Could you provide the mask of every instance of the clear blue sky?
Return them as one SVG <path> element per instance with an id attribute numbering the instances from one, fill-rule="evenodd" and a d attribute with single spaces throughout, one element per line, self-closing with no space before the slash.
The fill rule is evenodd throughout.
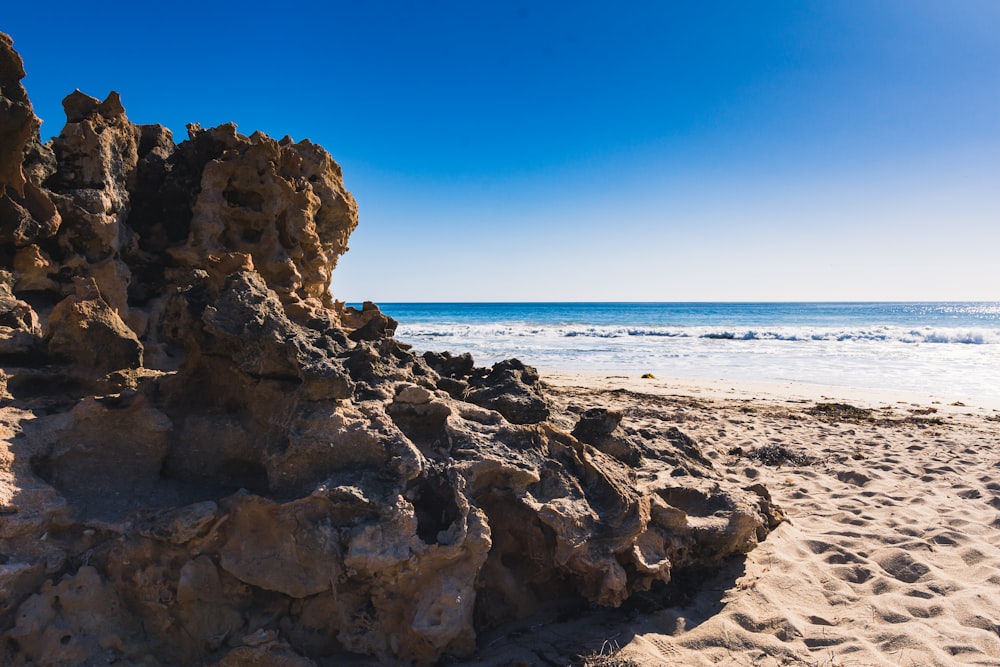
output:
<path id="1" fill-rule="evenodd" d="M 58 133 L 64 121 L 60 100 L 75 88 L 100 98 L 117 89 L 133 122 L 166 124 L 181 139 L 188 121 L 208 126 L 234 120 L 242 131 L 310 139 L 325 146 L 344 168 L 346 184 L 360 202 L 361 223 L 334 277 L 333 293 L 348 301 L 557 300 L 1000 300 L 1000 2 L 985 0 L 646 2 L 362 2 L 335 2 L 255 3 L 13 3 L 0 18 L 27 63 L 26 86 L 43 124 L 43 138 Z"/>

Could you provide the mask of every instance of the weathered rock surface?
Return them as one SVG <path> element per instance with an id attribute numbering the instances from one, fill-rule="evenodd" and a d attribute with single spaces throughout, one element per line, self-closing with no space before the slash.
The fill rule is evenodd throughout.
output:
<path id="1" fill-rule="evenodd" d="M 572 433 L 559 427 L 536 371 L 515 359 L 478 369 L 469 355 L 417 354 L 392 337 L 397 324 L 371 303 L 356 311 L 333 301 L 327 284 L 358 218 L 335 161 L 316 144 L 240 135 L 232 124 L 206 130 L 193 126 L 179 145 L 163 127 L 132 125 L 116 93 L 102 101 L 74 91 L 64 102 L 68 122 L 59 137 L 44 146 L 21 80 L 25 72 L 9 38 L 0 35 L 0 455 L 0 664 L 305 665 L 358 653 L 387 664 L 425 664 L 474 651 L 477 632 L 530 614 L 544 602 L 563 600 L 614 606 L 691 565 L 709 565 L 754 548 L 776 519 L 765 492 L 727 486 L 681 431 L 624 433 L 621 414 L 585 410 Z"/>

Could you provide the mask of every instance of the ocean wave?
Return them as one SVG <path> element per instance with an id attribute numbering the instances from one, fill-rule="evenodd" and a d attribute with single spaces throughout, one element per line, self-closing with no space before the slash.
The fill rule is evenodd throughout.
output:
<path id="1" fill-rule="evenodd" d="M 711 331 L 699 334 L 699 338 L 718 340 L 753 341 L 762 341 L 766 340 L 796 342 L 806 341 L 867 342 L 880 342 L 914 344 L 962 344 L 971 345 L 1000 344 L 1000 330 L 992 329 L 972 330 L 946 329 L 908 330 L 884 328 L 886 329 L 832 330 L 786 330 L 770 331 L 748 330 L 727 330 Z"/>
<path id="2" fill-rule="evenodd" d="M 643 327 L 567 325 L 563 326 L 544 326 L 520 324 L 470 325 L 427 323 L 401 325 L 397 330 L 397 335 L 404 338 L 421 339 L 453 338 L 462 339 L 539 338 L 587 338 L 604 339 L 637 338 L 696 339 L 710 341 L 772 341 L 804 343 L 817 342 L 988 345 L 1000 345 L 1000 329 L 992 328 L 971 329 L 947 328 L 912 329 L 888 327 L 861 329 L 780 327 L 771 329 L 752 329 L 697 327 Z"/>
<path id="3" fill-rule="evenodd" d="M 688 338 L 693 336 L 691 334 L 679 331 L 659 329 L 613 328 L 604 329 L 602 328 L 588 328 L 583 330 L 567 329 L 569 330 L 561 330 L 561 337 L 585 337 L 608 338 L 617 338 L 631 336 L 666 337 L 669 338 Z"/>

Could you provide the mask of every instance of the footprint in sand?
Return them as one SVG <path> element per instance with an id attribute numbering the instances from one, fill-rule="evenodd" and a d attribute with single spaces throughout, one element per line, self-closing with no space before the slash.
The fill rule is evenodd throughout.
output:
<path id="1" fill-rule="evenodd" d="M 824 559 L 826 563 L 833 565 L 843 565 L 848 564 L 863 563 L 863 560 L 852 554 L 841 551 L 839 552 L 831 553 Z"/>
<path id="2" fill-rule="evenodd" d="M 839 481 L 856 486 L 862 487 L 871 481 L 872 478 L 862 473 L 855 471 L 840 471 L 836 476 Z"/>
<path id="3" fill-rule="evenodd" d="M 980 563 L 988 558 L 987 556 L 977 549 L 971 547 L 958 553 L 965 564 L 971 566 Z"/>
<path id="4" fill-rule="evenodd" d="M 884 577 L 881 577 L 874 580 L 871 585 L 871 592 L 875 595 L 881 595 L 896 592 L 897 587 Z"/>
<path id="5" fill-rule="evenodd" d="M 961 590 L 961 587 L 947 582 L 934 582 L 927 585 L 928 589 L 940 596 L 947 596 Z"/>
<path id="6" fill-rule="evenodd" d="M 840 545 L 832 543 L 814 540 L 807 540 L 806 545 L 814 554 L 824 556 L 823 560 L 827 563 L 833 565 L 841 565 L 859 563 L 865 562 L 863 560 Z M 852 545 L 844 545 L 849 547 Z"/>
<path id="7" fill-rule="evenodd" d="M 831 519 L 843 524 L 855 526 L 863 526 L 869 523 L 867 520 L 844 513 L 839 513 L 839 514 L 832 516 Z M 853 512 L 862 512 L 859 508 L 858 510 L 850 510 Z"/>
<path id="8" fill-rule="evenodd" d="M 836 548 L 835 545 L 829 542 L 814 540 L 805 540 L 804 543 L 814 554 L 822 554 L 834 548 Z"/>
<path id="9" fill-rule="evenodd" d="M 890 611 L 884 611 L 874 610 L 873 613 L 877 614 L 884 622 L 892 624 L 898 624 L 912 621 L 912 617 L 894 612 Z"/>
<path id="10" fill-rule="evenodd" d="M 915 618 L 927 619 L 934 618 L 943 614 L 945 609 L 939 605 L 931 605 L 926 607 L 908 606 L 906 608 L 909 614 Z"/>
<path id="11" fill-rule="evenodd" d="M 806 638 L 802 641 L 809 649 L 817 649 L 835 646 L 843 643 L 848 640 L 844 637 L 836 636 L 824 636 L 822 637 L 816 637 Z"/>
<path id="12" fill-rule="evenodd" d="M 907 552 L 899 550 L 887 550 L 874 554 L 873 560 L 888 574 L 903 583 L 914 583 L 929 572 L 930 568 L 926 565 L 913 559 Z"/>
<path id="13" fill-rule="evenodd" d="M 789 642 L 803 635 L 792 623 L 788 618 L 781 616 L 776 616 L 760 620 L 755 619 L 745 614 L 739 613 L 733 613 L 730 618 L 746 631 L 758 634 L 764 633 L 772 635 L 781 641 Z"/>
<path id="14" fill-rule="evenodd" d="M 856 584 L 861 584 L 866 582 L 872 578 L 873 574 L 870 569 L 859 565 L 853 566 L 843 566 L 832 568 L 833 575 L 847 583 Z"/>
<path id="15" fill-rule="evenodd" d="M 813 615 L 806 618 L 810 623 L 814 625 L 830 626 L 834 626 L 837 624 L 822 617 Z"/>
<path id="16" fill-rule="evenodd" d="M 883 632 L 876 636 L 877 645 L 883 653 L 892 653 L 901 655 L 905 651 L 915 649 L 913 636 L 906 634 L 900 634 Z"/>
<path id="17" fill-rule="evenodd" d="M 975 614 L 969 615 L 960 615 L 957 619 L 962 626 L 983 630 L 1000 635 L 1000 623 L 984 616 Z"/>
<path id="18" fill-rule="evenodd" d="M 947 531 L 934 535 L 930 538 L 932 542 L 940 545 L 951 546 L 955 546 L 959 544 L 959 541 L 954 538 L 957 537 L 959 540 L 963 538 L 960 534 L 949 531 Z M 956 536 L 952 537 L 952 535 Z"/>
<path id="19" fill-rule="evenodd" d="M 912 589 L 914 590 L 906 591 L 905 595 L 922 599 L 931 599 L 935 597 L 935 594 L 928 591 L 924 591 L 919 589 Z"/>
<path id="20" fill-rule="evenodd" d="M 665 659 L 677 658 L 681 655 L 681 651 L 676 646 L 657 635 L 653 634 L 649 634 L 644 636 L 655 648 L 661 655 Z"/>

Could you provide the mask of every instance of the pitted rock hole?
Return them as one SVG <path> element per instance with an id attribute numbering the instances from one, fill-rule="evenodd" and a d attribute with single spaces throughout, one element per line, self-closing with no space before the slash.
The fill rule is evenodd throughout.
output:
<path id="1" fill-rule="evenodd" d="M 439 544 L 439 534 L 449 528 L 461 515 L 450 488 L 440 475 L 432 473 L 426 477 L 416 480 L 407 492 L 406 496 L 412 502 L 417 520 L 417 535 L 426 544 Z"/>
<path id="2" fill-rule="evenodd" d="M 219 487 L 223 489 L 234 492 L 240 489 L 244 489 L 256 495 L 269 496 L 270 486 L 267 471 L 262 464 L 251 461 L 232 459 L 222 463 L 217 473 Z"/>

